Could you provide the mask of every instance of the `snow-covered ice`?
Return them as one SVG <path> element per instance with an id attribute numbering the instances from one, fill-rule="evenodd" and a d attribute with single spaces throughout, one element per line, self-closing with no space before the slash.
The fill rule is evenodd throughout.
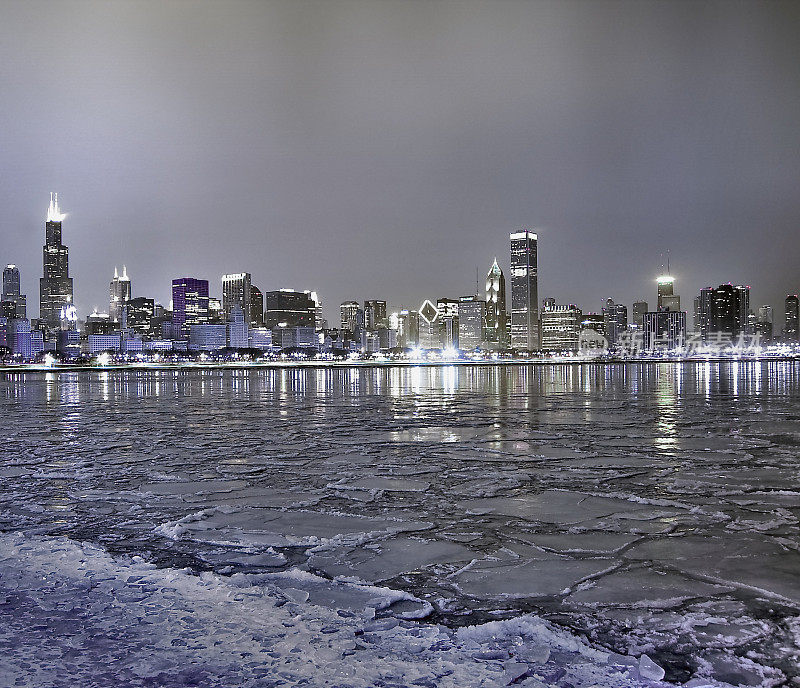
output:
<path id="1" fill-rule="evenodd" d="M 159 371 L 3 374 L 0 380 L 0 549 L 1 670 L 21 685 L 293 685 L 498 685 L 555 686 L 722 685 L 770 687 L 800 682 L 800 364 L 781 362 L 420 368 Z"/>

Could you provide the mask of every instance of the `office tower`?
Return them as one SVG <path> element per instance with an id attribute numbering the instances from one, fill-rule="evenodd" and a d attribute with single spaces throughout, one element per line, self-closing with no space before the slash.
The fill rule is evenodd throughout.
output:
<path id="1" fill-rule="evenodd" d="M 43 276 L 40 280 L 40 319 L 47 328 L 56 329 L 59 325 L 59 317 L 62 305 L 73 304 L 73 280 L 69 276 L 69 269 L 68 248 L 62 244 L 62 221 L 66 216 L 60 212 L 57 194 L 52 194 L 46 220 L 46 241 L 43 247 Z"/>
<path id="2" fill-rule="evenodd" d="M 439 319 L 447 316 L 457 316 L 459 311 L 459 299 L 439 298 L 436 305 L 437 315 Z"/>
<path id="3" fill-rule="evenodd" d="M 264 321 L 264 300 L 263 295 L 259 288 L 251 284 L 250 291 L 250 325 L 254 328 L 259 328 L 263 327 Z"/>
<path id="4" fill-rule="evenodd" d="M 222 324 L 226 322 L 226 318 L 222 304 L 222 300 L 214 297 L 209 297 L 208 302 L 208 322 L 214 324 Z"/>
<path id="5" fill-rule="evenodd" d="M 602 314 L 594 313 L 590 312 L 583 315 L 580 324 L 580 330 L 590 330 L 604 336 L 605 330 L 605 319 Z"/>
<path id="6" fill-rule="evenodd" d="M 290 327 L 316 327 L 316 314 L 318 307 L 318 301 L 311 296 L 315 294 L 309 291 L 299 292 L 289 289 L 281 289 L 277 291 L 264 292 L 265 318 L 265 326 L 271 329 L 279 326 Z"/>
<path id="7" fill-rule="evenodd" d="M 19 319 L 24 319 L 27 317 L 26 308 L 26 295 L 21 294 L 20 281 L 20 274 L 16 265 L 10 264 L 3 271 L 2 302 L 11 302 L 15 304 L 15 317 Z"/>
<path id="8" fill-rule="evenodd" d="M 749 295 L 749 287 L 727 284 L 712 288 L 702 289 L 699 297 L 700 303 L 701 333 L 706 341 L 712 336 L 723 335 L 729 339 L 748 333 Z"/>
<path id="9" fill-rule="evenodd" d="M 398 336 L 399 346 L 406 348 L 412 348 L 419 346 L 420 322 L 420 315 L 418 311 L 411 311 L 403 309 L 398 316 Z"/>
<path id="10" fill-rule="evenodd" d="M 109 316 L 113 322 L 119 322 L 121 315 L 123 306 L 131 299 L 131 283 L 127 275 L 127 271 L 126 266 L 123 266 L 123 275 L 119 276 L 117 268 L 115 265 L 114 276 L 109 287 Z"/>
<path id="11" fill-rule="evenodd" d="M 176 330 L 175 334 L 185 341 L 189 339 L 190 329 L 192 325 L 208 323 L 209 317 L 209 288 L 207 280 L 187 277 L 172 280 L 173 315 L 171 319 Z"/>
<path id="12" fill-rule="evenodd" d="M 248 322 L 251 320 L 251 277 L 250 273 L 237 273 L 237 274 L 222 275 L 222 289 L 223 295 L 222 299 L 223 317 L 225 321 L 230 321 L 232 308 L 238 305 L 246 315 Z"/>
<path id="13" fill-rule="evenodd" d="M 548 302 L 541 312 L 541 350 L 551 352 L 569 352 L 578 350 L 580 330 L 583 319 L 582 311 L 575 304 L 563 305 L 558 305 L 554 303 Z"/>
<path id="14" fill-rule="evenodd" d="M 11 320 L 16 319 L 17 305 L 12 301 L 2 301 L 0 304 L 0 317 L 1 317 L 7 320 Z"/>
<path id="15" fill-rule="evenodd" d="M 239 349 L 248 348 L 249 344 L 249 324 L 246 320 L 245 313 L 240 305 L 236 304 L 231 307 L 230 316 L 227 326 L 227 347 L 234 349 Z"/>
<path id="16" fill-rule="evenodd" d="M 701 337 L 703 341 L 707 341 L 710 332 L 711 312 L 714 288 L 712 287 L 706 287 L 701 289 L 699 294 L 695 300 L 695 318 L 694 329 Z"/>
<path id="17" fill-rule="evenodd" d="M 496 257 L 487 275 L 485 289 L 485 297 L 487 306 L 486 321 L 486 337 L 489 347 L 493 349 L 504 349 L 508 347 L 508 341 L 506 303 L 506 291 L 504 274 L 499 266 Z"/>
<path id="18" fill-rule="evenodd" d="M 759 307 L 753 332 L 759 336 L 761 345 L 771 343 L 774 335 L 773 330 L 773 308 L 769 305 L 763 305 Z"/>
<path id="19" fill-rule="evenodd" d="M 627 307 L 622 304 L 615 304 L 612 298 L 606 300 L 606 307 L 601 310 L 604 318 L 604 335 L 611 346 L 615 344 L 620 334 L 627 330 Z"/>
<path id="20" fill-rule="evenodd" d="M 798 341 L 798 334 L 799 306 L 798 294 L 786 296 L 785 306 L 784 341 L 794 343 Z"/>
<path id="21" fill-rule="evenodd" d="M 458 306 L 458 334 L 459 348 L 466 351 L 471 351 L 485 346 L 487 334 L 487 321 L 488 305 L 486 301 L 480 299 L 476 296 L 464 296 L 459 299 Z"/>
<path id="22" fill-rule="evenodd" d="M 153 299 L 141 297 L 136 297 L 128 301 L 126 305 L 126 323 L 128 328 L 137 334 L 144 336 L 151 336 L 154 332 L 155 304 Z"/>
<path id="23" fill-rule="evenodd" d="M 14 319 L 8 321 L 6 326 L 7 330 L 7 345 L 13 355 L 26 359 L 30 359 L 34 355 L 32 340 L 32 334 L 29 320 L 25 319 Z"/>
<path id="24" fill-rule="evenodd" d="M 674 294 L 674 277 L 667 274 L 662 274 L 657 278 L 658 310 L 675 311 L 680 311 L 680 296 Z"/>
<path id="25" fill-rule="evenodd" d="M 431 301 L 426 299 L 421 305 L 418 311 L 419 317 L 419 347 L 426 349 L 434 349 L 439 348 L 440 344 L 439 321 L 439 310 Z"/>
<path id="26" fill-rule="evenodd" d="M 536 350 L 539 346 L 538 321 L 539 317 L 538 300 L 538 239 L 537 234 L 527 230 L 510 234 L 511 262 L 511 347 L 517 349 Z"/>
<path id="27" fill-rule="evenodd" d="M 662 309 L 656 312 L 649 312 L 644 316 L 643 339 L 644 349 L 649 350 L 664 349 L 668 350 L 680 347 L 685 343 L 686 329 L 686 313 L 681 311 L 671 311 Z"/>
<path id="28" fill-rule="evenodd" d="M 341 330 L 354 334 L 364 328 L 364 312 L 357 301 L 345 301 L 340 306 L 340 326 Z"/>
<path id="29" fill-rule="evenodd" d="M 365 326 L 366 330 L 370 331 L 374 331 L 388 326 L 386 301 L 378 300 L 369 300 L 364 302 Z"/>
<path id="30" fill-rule="evenodd" d="M 640 331 L 643 327 L 644 317 L 648 310 L 648 303 L 643 301 L 638 301 L 633 303 L 632 310 L 633 323 Z"/>

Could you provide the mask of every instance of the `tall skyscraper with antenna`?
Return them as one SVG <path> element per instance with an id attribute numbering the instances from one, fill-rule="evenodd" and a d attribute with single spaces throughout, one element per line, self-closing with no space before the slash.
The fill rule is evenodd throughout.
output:
<path id="1" fill-rule="evenodd" d="M 66 216 L 60 211 L 57 193 L 51 193 L 50 202 L 47 213 L 46 224 L 46 241 L 43 247 L 43 276 L 40 280 L 40 308 L 39 317 L 48 329 L 57 329 L 60 324 L 60 315 L 62 307 L 73 304 L 73 280 L 69 276 L 69 265 L 68 248 L 62 242 L 62 221 Z"/>

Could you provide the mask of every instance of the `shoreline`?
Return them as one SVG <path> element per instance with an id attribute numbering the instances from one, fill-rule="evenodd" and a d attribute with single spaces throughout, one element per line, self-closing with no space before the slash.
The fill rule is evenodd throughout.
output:
<path id="1" fill-rule="evenodd" d="M 38 364 L 24 364 L 0 366 L 0 374 L 29 373 L 154 371 L 219 370 L 311 369 L 390 368 L 412 368 L 417 367 L 436 368 L 456 366 L 469 367 L 544 366 L 579 366 L 588 365 L 617 366 L 667 364 L 742 363 L 800 362 L 800 356 L 788 356 L 735 357 L 718 357 L 666 358 L 660 357 L 628 359 L 531 359 L 473 360 L 441 360 L 437 361 L 419 360 L 397 361 L 323 361 L 199 362 L 158 363 L 140 362 L 119 363 L 103 365 L 57 364 L 52 365 Z"/>

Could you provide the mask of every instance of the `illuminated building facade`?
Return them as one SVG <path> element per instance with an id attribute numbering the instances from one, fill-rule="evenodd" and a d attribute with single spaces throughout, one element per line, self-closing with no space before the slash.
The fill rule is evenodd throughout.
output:
<path id="1" fill-rule="evenodd" d="M 188 277 L 172 280 L 173 313 L 172 320 L 175 332 L 181 339 L 188 340 L 191 326 L 208 323 L 209 317 L 209 288 L 207 280 Z"/>
<path id="2" fill-rule="evenodd" d="M 123 308 L 127 302 L 131 300 L 131 283 L 128 277 L 126 266 L 123 266 L 123 271 L 122 276 L 119 275 L 116 266 L 114 270 L 114 276 L 109 286 L 109 317 L 115 322 L 120 322 Z"/>
<path id="3" fill-rule="evenodd" d="M 276 291 L 269 291 L 264 293 L 265 318 L 265 326 L 271 329 L 280 326 L 287 327 L 315 327 L 318 304 L 310 291 L 299 292 L 288 289 L 281 289 Z"/>
<path id="4" fill-rule="evenodd" d="M 487 275 L 485 288 L 486 310 L 486 340 L 489 347 L 493 349 L 507 349 L 508 341 L 505 277 L 495 257 L 493 264 Z"/>
<path id="5" fill-rule="evenodd" d="M 251 277 L 250 273 L 237 273 L 237 274 L 222 275 L 222 301 L 223 317 L 225 321 L 230 321 L 232 309 L 236 306 L 240 307 L 245 315 L 249 323 L 252 319 L 251 298 Z"/>
<path id="6" fill-rule="evenodd" d="M 798 295 L 794 294 L 787 296 L 785 300 L 784 340 L 790 343 L 794 343 L 798 341 L 798 336 L 800 332 L 799 327 L 799 304 Z"/>
<path id="7" fill-rule="evenodd" d="M 549 304 L 543 308 L 541 315 L 541 350 L 556 353 L 573 352 L 578 350 L 581 325 L 583 318 L 582 311 L 575 304 L 563 305 Z"/>
<path id="8" fill-rule="evenodd" d="M 60 211 L 57 194 L 52 194 L 46 220 L 46 241 L 43 247 L 43 276 L 40 280 L 40 319 L 48 329 L 56 330 L 59 326 L 59 318 L 62 306 L 73 304 L 73 280 L 69 276 L 69 265 L 68 248 L 62 244 L 62 222 L 65 217 Z"/>
<path id="9" fill-rule="evenodd" d="M 20 279 L 20 275 L 19 270 L 16 265 L 6 265 L 3 271 L 2 296 L 2 302 L 14 304 L 14 313 L 16 318 L 23 319 L 27 318 L 26 307 L 26 295 L 21 294 Z"/>
<path id="10" fill-rule="evenodd" d="M 528 230 L 510 234 L 511 264 L 511 347 L 515 349 L 535 350 L 539 348 L 538 270 L 538 239 L 537 234 Z"/>

